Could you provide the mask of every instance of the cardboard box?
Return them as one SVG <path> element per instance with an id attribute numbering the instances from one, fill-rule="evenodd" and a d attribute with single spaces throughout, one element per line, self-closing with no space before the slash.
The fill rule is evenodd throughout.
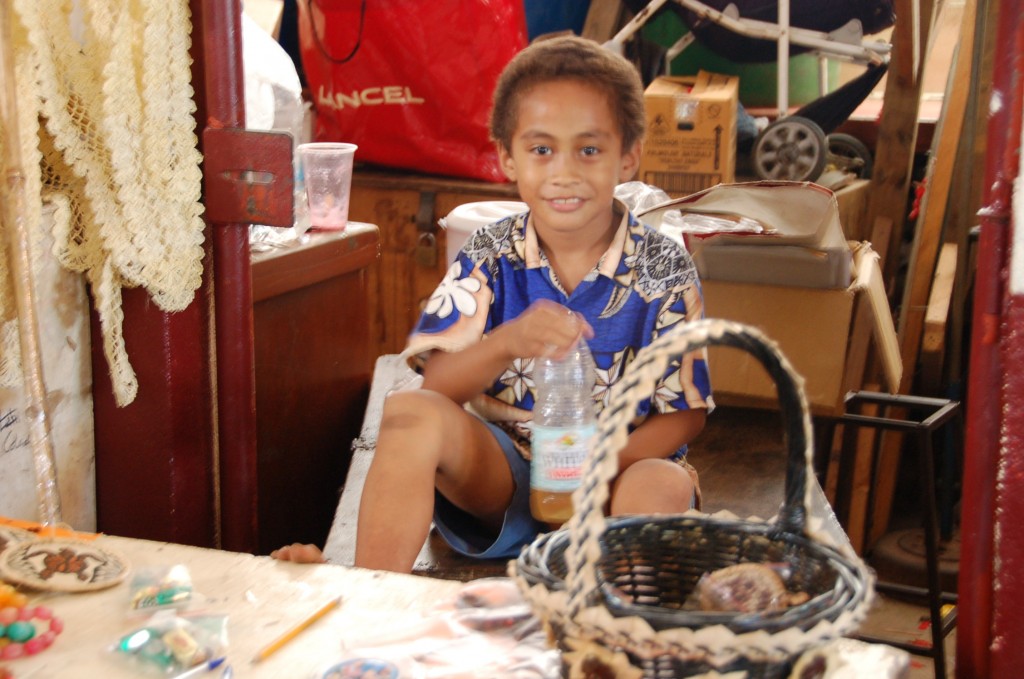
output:
<path id="1" fill-rule="evenodd" d="M 835 191 L 841 225 L 846 238 L 850 240 L 860 241 L 871 239 L 871 225 L 865 224 L 870 183 L 869 179 L 856 179 L 849 184 Z"/>
<path id="2" fill-rule="evenodd" d="M 804 388 L 812 412 L 821 415 L 837 415 L 843 412 L 843 400 L 847 391 L 861 389 L 869 343 L 874 337 L 890 391 L 897 391 L 902 371 L 902 365 L 897 337 L 886 297 L 877 255 L 866 242 L 854 247 L 853 258 L 856 277 L 847 289 L 818 289 L 708 280 L 702 283 L 706 316 L 732 320 L 757 327 L 778 344 L 782 352 L 805 381 Z M 709 361 L 714 399 L 721 404 L 754 407 L 778 407 L 775 385 L 755 357 L 738 350 L 725 347 L 709 348 Z"/>
<path id="3" fill-rule="evenodd" d="M 734 182 L 736 153 L 736 125 L 739 81 L 737 77 L 701 72 L 695 77 L 658 77 L 645 90 L 645 104 L 647 131 L 639 173 L 640 181 L 662 189 L 671 196 L 686 195 L 716 184 Z"/>
<path id="4" fill-rule="evenodd" d="M 763 284 L 766 278 L 771 277 L 775 285 L 843 289 L 851 283 L 851 254 L 847 248 L 822 249 L 797 246 L 729 245 L 718 247 L 707 247 L 694 249 L 692 255 L 702 280 L 717 280 Z"/>

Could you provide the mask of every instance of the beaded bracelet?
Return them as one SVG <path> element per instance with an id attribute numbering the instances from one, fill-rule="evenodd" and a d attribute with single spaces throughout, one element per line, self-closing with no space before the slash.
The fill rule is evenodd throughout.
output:
<path id="1" fill-rule="evenodd" d="M 44 606 L 15 608 L 10 606 L 0 609 L 0 659 L 11 660 L 27 655 L 33 655 L 47 649 L 63 630 L 63 622 L 55 616 L 49 608 Z M 48 622 L 47 630 L 40 634 L 38 624 L 32 621 Z"/>

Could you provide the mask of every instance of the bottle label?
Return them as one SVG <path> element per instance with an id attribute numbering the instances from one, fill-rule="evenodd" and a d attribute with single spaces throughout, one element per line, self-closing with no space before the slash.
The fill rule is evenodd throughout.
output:
<path id="1" fill-rule="evenodd" d="M 570 492 L 580 485 L 583 463 L 596 437 L 596 424 L 591 423 L 569 427 L 551 427 L 534 425 L 532 439 L 531 485 L 533 489 L 551 492 Z"/>

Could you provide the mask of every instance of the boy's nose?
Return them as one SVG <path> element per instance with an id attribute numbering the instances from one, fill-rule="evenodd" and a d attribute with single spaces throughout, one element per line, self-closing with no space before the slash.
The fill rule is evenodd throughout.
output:
<path id="1" fill-rule="evenodd" d="M 572 182 L 577 180 L 579 175 L 577 165 L 574 159 L 568 154 L 559 154 L 551 165 L 551 173 L 553 181 L 564 182 Z"/>

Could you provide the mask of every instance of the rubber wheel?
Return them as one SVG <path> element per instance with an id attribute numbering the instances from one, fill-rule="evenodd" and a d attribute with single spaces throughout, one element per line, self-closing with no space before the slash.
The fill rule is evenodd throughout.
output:
<path id="1" fill-rule="evenodd" d="M 834 133 L 827 136 L 828 153 L 827 166 L 854 174 L 859 178 L 870 178 L 873 167 L 873 155 L 866 145 L 857 138 L 851 135 L 842 133 Z"/>
<path id="2" fill-rule="evenodd" d="M 815 181 L 822 173 L 826 167 L 827 148 L 825 134 L 816 123 L 809 119 L 797 116 L 789 116 L 777 120 L 769 125 L 758 137 L 753 150 L 753 163 L 755 171 L 761 179 L 803 181 Z"/>

